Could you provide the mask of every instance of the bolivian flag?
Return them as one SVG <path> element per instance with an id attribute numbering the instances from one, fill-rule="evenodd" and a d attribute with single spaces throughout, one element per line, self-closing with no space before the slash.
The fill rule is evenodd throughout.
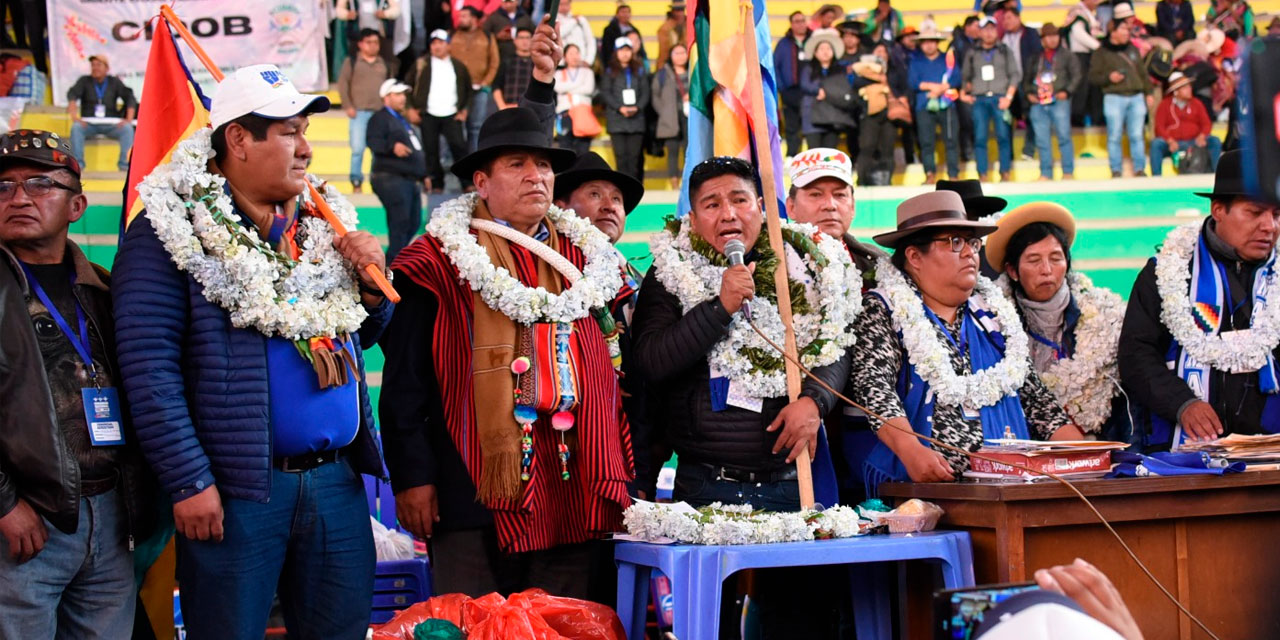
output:
<path id="1" fill-rule="evenodd" d="M 771 54 L 772 44 L 764 0 L 690 0 L 688 11 L 692 43 L 688 137 L 684 173 L 685 185 L 693 167 L 709 157 L 726 155 L 740 157 L 758 166 L 761 156 L 772 156 L 780 211 L 785 195 L 782 176 L 786 169 L 782 162 L 778 122 L 777 91 Z M 751 115 L 756 108 L 763 108 L 770 143 L 768 149 L 754 149 Z M 752 104 L 748 91 L 748 64 L 758 64 L 763 84 L 764 104 L 757 107 Z M 681 192 L 679 215 L 690 212 L 687 186 Z M 747 38 L 756 38 L 757 60 L 748 60 Z"/>
<path id="2" fill-rule="evenodd" d="M 137 125 L 124 194 L 124 206 L 121 224 L 121 236 L 143 207 L 136 190 L 137 185 L 158 166 L 167 162 L 178 143 L 209 124 L 209 101 L 201 92 L 184 62 L 168 23 L 162 18 L 157 17 L 148 61 L 137 120 Z"/>

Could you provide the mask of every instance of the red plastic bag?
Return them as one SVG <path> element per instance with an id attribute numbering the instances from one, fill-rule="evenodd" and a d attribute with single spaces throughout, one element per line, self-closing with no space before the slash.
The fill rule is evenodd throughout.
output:
<path id="1" fill-rule="evenodd" d="M 424 620 L 434 618 L 448 620 L 468 634 L 468 640 L 626 640 L 625 631 L 615 612 L 607 606 L 582 600 L 553 596 L 539 589 L 531 589 L 505 598 L 495 592 L 474 600 L 460 594 L 448 594 L 415 604 L 404 610 L 375 632 L 373 640 L 412 640 L 414 628 Z"/>

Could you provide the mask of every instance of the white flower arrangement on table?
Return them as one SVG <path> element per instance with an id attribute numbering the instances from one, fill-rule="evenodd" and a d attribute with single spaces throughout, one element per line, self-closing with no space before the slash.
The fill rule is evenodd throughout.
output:
<path id="1" fill-rule="evenodd" d="M 1274 268 L 1259 276 L 1266 278 L 1263 289 L 1268 295 L 1252 309 L 1250 331 L 1240 331 L 1204 333 L 1194 320 L 1194 303 L 1190 297 L 1190 263 L 1197 248 L 1202 222 L 1193 222 L 1171 230 L 1157 255 L 1155 271 L 1158 292 L 1161 298 L 1161 320 L 1188 355 L 1198 363 L 1217 370 L 1231 373 L 1255 371 L 1265 366 L 1272 352 L 1280 343 L 1280 304 L 1276 304 L 1273 292 L 1280 292 L 1280 272 Z"/>
<path id="2" fill-rule="evenodd" d="M 783 242 L 789 281 L 803 284 L 804 301 L 794 301 L 793 325 L 801 363 L 810 370 L 836 362 L 855 341 L 852 325 L 862 308 L 861 275 L 841 241 L 821 233 L 814 226 L 783 221 L 784 236 L 809 239 L 809 251 L 816 247 L 817 255 L 801 254 L 792 241 Z M 685 312 L 702 303 L 718 296 L 725 267 L 717 265 L 693 248 L 690 221 L 684 219 L 678 223 L 678 233 L 669 228 L 652 235 L 650 242 L 656 276 L 666 289 L 678 298 Z M 743 312 L 733 313 L 729 330 L 708 355 L 709 365 L 732 381 L 745 395 L 756 398 L 780 397 L 786 394 L 785 368 L 781 357 L 770 357 L 766 366 L 749 354 L 775 354 L 775 350 L 752 329 Z M 784 344 L 785 327 L 771 291 L 758 291 L 750 306 L 754 324 L 776 344 Z M 763 237 L 757 242 L 767 243 Z"/>
<path id="3" fill-rule="evenodd" d="M 1125 305 L 1119 296 L 1110 290 L 1095 286 L 1087 276 L 1073 271 L 1067 274 L 1067 285 L 1080 311 L 1080 317 L 1075 331 L 1076 341 L 1075 353 L 1070 357 L 1058 360 L 1040 374 L 1040 378 L 1060 402 L 1075 424 L 1086 433 L 1098 433 L 1111 414 L 1111 400 L 1119 393 L 1117 357 L 1119 338 L 1125 312 Z M 1011 281 L 1003 273 L 997 282 L 1009 300 L 1014 300 Z"/>
<path id="4" fill-rule="evenodd" d="M 487 306 L 521 324 L 571 322 L 588 316 L 593 308 L 606 307 L 623 285 L 616 251 L 606 235 L 572 211 L 550 206 L 548 217 L 557 230 L 584 253 L 586 261 L 581 278 L 560 294 L 552 294 L 542 287 L 527 287 L 504 268 L 495 266 L 470 230 L 470 222 L 479 196 L 474 192 L 444 203 L 433 210 L 426 232 L 440 242 L 444 252 L 473 291 L 477 291 Z"/>
<path id="5" fill-rule="evenodd" d="M 624 513 L 624 523 L 630 535 L 647 542 L 662 542 L 673 541 L 681 544 L 722 545 L 762 544 L 853 537 L 863 533 L 858 512 L 853 508 L 838 505 L 821 511 L 769 512 L 754 510 L 751 505 L 724 505 L 717 502 L 696 510 L 678 509 L 671 505 L 635 501 Z"/>
<path id="6" fill-rule="evenodd" d="M 1030 370 L 1030 349 L 1028 339 L 1014 307 L 992 281 L 979 275 L 975 293 L 979 302 L 995 315 L 1005 340 L 1005 353 L 999 363 L 977 372 L 958 376 L 952 366 L 950 352 L 939 338 L 936 327 L 926 314 L 924 302 L 903 273 L 886 258 L 880 258 L 876 270 L 880 289 L 887 297 L 895 329 L 900 332 L 908 359 L 922 380 L 929 384 L 937 402 L 949 406 L 959 406 L 974 410 L 994 405 L 1007 395 L 1019 393 Z"/>
<path id="7" fill-rule="evenodd" d="M 190 274 L 203 288 L 204 297 L 226 310 L 236 328 L 252 328 L 268 336 L 277 336 L 296 341 L 314 338 L 333 338 L 356 331 L 368 315 L 360 299 L 354 268 L 333 246 L 334 230 L 324 219 L 313 215 L 300 215 L 296 237 L 301 254 L 297 260 L 278 252 L 235 218 L 232 200 L 224 190 L 225 178 L 208 171 L 208 162 L 213 156 L 210 129 L 201 129 L 179 145 L 168 164 L 159 166 L 136 187 L 155 232 L 177 268 Z M 322 188 L 324 199 L 347 229 L 356 229 L 356 209 L 332 187 L 308 175 L 312 183 Z"/>

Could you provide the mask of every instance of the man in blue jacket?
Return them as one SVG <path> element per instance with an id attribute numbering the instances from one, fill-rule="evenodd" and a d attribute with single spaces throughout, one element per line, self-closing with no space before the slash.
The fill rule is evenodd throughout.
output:
<path id="1" fill-rule="evenodd" d="M 778 40 L 773 54 L 781 107 L 781 113 L 787 145 L 787 156 L 795 156 L 801 152 L 803 143 L 800 108 L 803 96 L 800 87 L 800 70 L 805 61 L 804 46 L 809 36 L 808 23 L 803 12 L 797 11 L 790 15 L 790 29 Z"/>
<path id="2" fill-rule="evenodd" d="M 961 60 L 939 52 L 939 42 L 945 38 L 933 28 L 925 28 L 919 36 L 919 51 L 913 53 L 908 72 L 908 87 L 914 96 L 913 107 L 921 149 L 921 159 L 926 175 L 925 184 L 933 184 L 937 181 L 936 166 L 936 138 L 939 128 L 944 145 L 948 179 L 956 180 L 959 174 L 958 148 L 959 144 L 959 128 L 954 99 L 960 84 Z"/>
<path id="3" fill-rule="evenodd" d="M 114 300 L 120 367 L 140 446 L 173 502 L 184 622 L 190 639 L 262 639 L 276 586 L 291 639 L 364 639 L 369 619 L 375 558 L 366 502 L 359 475 L 382 473 L 363 364 L 362 346 L 373 345 L 391 315 L 391 305 L 378 290 L 368 267 L 385 274 L 382 248 L 371 234 L 356 230 L 338 238 L 306 192 L 311 150 L 305 138 L 309 114 L 329 109 L 327 98 L 300 94 L 275 65 L 255 65 L 237 70 L 218 86 L 211 109 L 212 132 L 200 130 L 138 189 L 147 210 L 129 225 L 115 262 Z M 349 229 L 355 229 L 355 210 L 326 184 L 324 199 Z"/>

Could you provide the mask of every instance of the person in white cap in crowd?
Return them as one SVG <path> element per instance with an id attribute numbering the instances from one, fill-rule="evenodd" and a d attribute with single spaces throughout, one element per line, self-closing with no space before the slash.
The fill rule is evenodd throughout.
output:
<path id="1" fill-rule="evenodd" d="M 605 106 L 606 129 L 611 140 L 618 171 L 644 183 L 644 157 L 642 140 L 645 128 L 645 108 L 649 104 L 651 93 L 651 82 L 645 67 L 636 56 L 636 52 L 629 38 L 624 36 L 616 39 L 612 52 L 602 77 L 599 94 Z"/>
<path id="2" fill-rule="evenodd" d="M 1212 122 L 1204 105 L 1193 95 L 1193 80 L 1180 72 L 1175 72 L 1170 75 L 1165 95 L 1155 110 L 1154 133 L 1150 148 L 1152 176 L 1162 176 L 1164 158 L 1174 153 L 1190 151 L 1194 147 L 1205 149 L 1209 154 L 1209 171 L 1215 170 L 1222 148 L 1221 140 L 1211 134 Z"/>
<path id="3" fill-rule="evenodd" d="M 146 209 L 128 227 L 113 266 L 113 294 L 120 375 L 140 447 L 173 503 L 183 615 L 188 639 L 262 639 L 277 589 L 290 639 L 357 640 L 366 636 L 370 615 L 375 555 L 361 474 L 382 474 L 362 354 L 379 337 L 393 310 L 371 273 L 386 274 L 384 256 L 376 237 L 359 229 L 351 203 L 306 171 L 313 152 L 306 139 L 309 114 L 327 111 L 331 103 L 323 96 L 301 94 L 276 65 L 252 65 L 229 74 L 214 91 L 210 129 L 196 131 L 169 165 L 158 168 L 139 192 Z M 308 181 L 322 191 L 324 199 L 351 231 L 339 238 L 308 193 Z"/>
<path id="4" fill-rule="evenodd" d="M 386 213 L 388 228 L 387 262 L 393 260 L 396 254 L 413 239 L 422 223 L 422 187 L 429 186 L 427 153 L 415 127 L 408 120 L 405 111 L 409 86 L 390 78 L 379 88 L 384 105 L 370 120 L 367 136 L 367 144 L 373 155 L 370 182 Z M 435 160 L 438 166 L 438 133 L 436 131 Z M 436 186 L 443 186 L 442 176 Z"/>
<path id="5" fill-rule="evenodd" d="M 409 108 L 418 113 L 426 153 L 427 189 L 442 194 L 444 185 L 444 174 L 440 159 L 439 138 L 443 134 L 453 159 L 462 158 L 467 152 L 464 130 L 473 91 L 471 77 L 465 65 L 451 55 L 449 36 L 444 29 L 436 29 L 430 35 L 429 54 L 418 59 L 412 79 L 412 89 L 408 96 Z M 467 186 L 470 180 L 464 180 L 463 187 Z"/>
<path id="6" fill-rule="evenodd" d="M 127 171 L 134 133 L 134 119 L 138 105 L 133 93 L 118 76 L 109 75 L 109 62 L 106 56 L 97 54 L 89 57 L 91 71 L 89 75 L 81 76 L 67 92 L 68 108 L 72 121 L 70 141 L 72 154 L 83 168 L 85 164 L 84 144 L 87 136 L 104 136 L 116 140 L 120 146 L 117 164 L 119 171 Z"/>

